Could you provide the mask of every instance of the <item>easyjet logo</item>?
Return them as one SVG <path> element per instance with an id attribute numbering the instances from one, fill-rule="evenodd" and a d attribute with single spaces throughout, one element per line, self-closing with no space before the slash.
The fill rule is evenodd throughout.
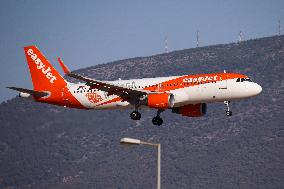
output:
<path id="1" fill-rule="evenodd" d="M 213 81 L 217 81 L 218 75 L 214 75 L 216 76 L 208 76 L 200 77 L 186 78 L 183 79 L 183 82 L 187 82 L 189 83 L 196 82 L 200 82 Z"/>
<path id="2" fill-rule="evenodd" d="M 32 49 L 28 49 L 27 53 L 31 58 L 37 66 L 37 69 L 41 70 L 44 75 L 45 75 L 48 80 L 49 78 L 50 83 L 54 83 L 54 80 L 56 80 L 56 78 L 51 72 L 51 68 L 49 67 L 46 68 L 46 67 L 43 62 L 42 62 L 40 58 L 38 58 L 37 54 L 34 53 Z"/>

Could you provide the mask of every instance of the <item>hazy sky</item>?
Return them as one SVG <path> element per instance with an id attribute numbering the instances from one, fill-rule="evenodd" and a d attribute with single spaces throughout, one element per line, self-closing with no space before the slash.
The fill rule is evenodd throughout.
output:
<path id="1" fill-rule="evenodd" d="M 195 39 L 196 31 L 200 30 L 200 40 L 201 46 L 237 41 L 239 30 L 243 32 L 246 39 L 263 37 L 278 34 L 278 20 L 280 19 L 284 29 L 284 0 L 198 0 L 194 1 L 140 0 L 87 1 L 55 0 L 44 1 L 34 0 L 0 0 L 0 63 L 1 67 L 0 102 L 13 97 L 17 94 L 8 90 L 5 86 L 16 86 L 33 89 L 23 50 L 24 45 L 37 45 L 49 60 L 58 68 L 57 57 L 61 57 L 71 70 L 126 58 L 151 55 L 164 52 L 164 40 L 168 35 L 169 47 L 170 51 L 175 50 L 196 47 Z"/>

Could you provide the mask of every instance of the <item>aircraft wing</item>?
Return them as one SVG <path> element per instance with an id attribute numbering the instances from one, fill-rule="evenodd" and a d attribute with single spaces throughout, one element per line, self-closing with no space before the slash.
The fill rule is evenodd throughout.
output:
<path id="1" fill-rule="evenodd" d="M 7 87 L 7 88 L 21 92 L 29 94 L 37 98 L 39 98 L 44 97 L 49 95 L 48 93 L 44 92 L 36 91 L 28 89 L 13 87 Z"/>
<path id="2" fill-rule="evenodd" d="M 145 90 L 141 90 L 130 88 L 125 87 L 116 85 L 103 81 L 96 80 L 70 72 L 71 73 L 66 74 L 67 76 L 83 81 L 85 81 L 87 85 L 88 85 L 92 88 L 95 88 L 99 90 L 104 91 L 108 93 L 108 95 L 116 95 L 122 97 L 122 98 L 130 96 L 135 96 L 137 97 L 145 95 L 151 92 Z"/>
<path id="3" fill-rule="evenodd" d="M 58 59 L 59 63 L 63 70 L 66 75 L 73 78 L 86 82 L 86 84 L 92 88 L 98 89 L 99 90 L 104 91 L 108 93 L 108 95 L 115 95 L 119 96 L 125 100 L 129 101 L 130 103 L 134 103 L 136 102 L 132 101 L 140 97 L 148 94 L 151 93 L 150 91 L 135 89 L 117 85 L 113 84 L 108 82 L 102 81 L 97 80 L 83 76 L 70 71 L 69 69 L 63 62 L 59 57 Z"/>

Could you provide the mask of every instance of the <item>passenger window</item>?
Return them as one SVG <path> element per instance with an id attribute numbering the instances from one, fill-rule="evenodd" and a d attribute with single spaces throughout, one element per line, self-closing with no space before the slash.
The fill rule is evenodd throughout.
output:
<path id="1" fill-rule="evenodd" d="M 240 78 L 239 77 L 236 81 L 236 82 L 240 82 Z"/>

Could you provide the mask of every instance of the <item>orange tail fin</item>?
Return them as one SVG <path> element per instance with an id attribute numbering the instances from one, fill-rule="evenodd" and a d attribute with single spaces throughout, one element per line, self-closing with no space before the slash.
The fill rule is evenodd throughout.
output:
<path id="1" fill-rule="evenodd" d="M 24 49 L 27 61 L 29 67 L 32 80 L 33 84 L 34 90 L 39 91 L 54 91 L 55 89 L 62 88 L 67 84 L 65 80 L 49 62 L 39 50 L 36 46 L 26 46 L 28 47 L 24 47 Z"/>

